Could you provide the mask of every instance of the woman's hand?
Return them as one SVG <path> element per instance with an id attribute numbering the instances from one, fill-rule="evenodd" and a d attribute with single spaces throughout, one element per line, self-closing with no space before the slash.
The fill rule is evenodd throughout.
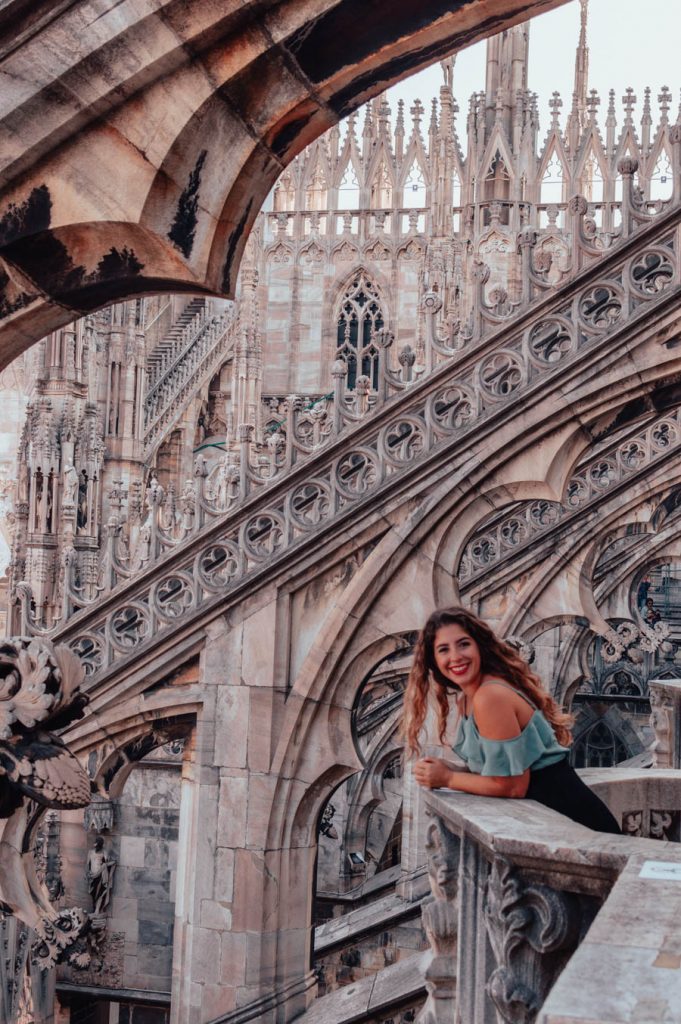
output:
<path id="1" fill-rule="evenodd" d="M 447 765 L 445 761 L 439 758 L 426 757 L 416 762 L 413 771 L 414 776 L 418 784 L 426 788 L 449 788 L 452 771 Z"/>

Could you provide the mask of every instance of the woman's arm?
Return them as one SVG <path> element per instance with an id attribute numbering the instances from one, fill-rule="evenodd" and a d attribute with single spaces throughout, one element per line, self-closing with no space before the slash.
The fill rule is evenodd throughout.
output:
<path id="1" fill-rule="evenodd" d="M 523 798 L 526 794 L 530 779 L 529 768 L 520 776 L 483 776 L 468 772 L 452 770 L 439 758 L 424 758 L 415 763 L 413 772 L 417 782 L 427 788 L 446 788 L 478 795 L 512 798 Z"/>

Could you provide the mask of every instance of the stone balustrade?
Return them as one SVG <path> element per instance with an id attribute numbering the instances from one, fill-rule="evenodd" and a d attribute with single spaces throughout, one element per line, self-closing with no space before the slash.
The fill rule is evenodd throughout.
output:
<path id="1" fill-rule="evenodd" d="M 478 339 L 414 381 L 383 377 L 381 400 L 372 404 L 365 393 L 354 395 L 355 407 L 348 406 L 340 367 L 332 409 L 300 410 L 300 399 L 290 396 L 285 433 L 268 437 L 267 453 L 253 458 L 252 427 L 239 428 L 239 452 L 228 452 L 210 481 L 204 459 L 170 509 L 161 488 L 149 488 L 138 539 L 126 537 L 122 522 L 110 522 L 101 572 L 97 601 L 87 604 L 71 579 L 63 587 L 67 606 L 57 634 L 82 656 L 90 675 L 153 640 L 161 629 L 202 610 L 206 602 L 222 598 L 263 569 L 270 576 L 276 560 L 287 558 L 313 534 L 332 525 L 379 491 L 452 444 L 463 453 L 470 438 L 498 428 L 501 417 L 511 416 L 516 400 L 524 401 L 557 385 L 562 373 L 573 373 L 576 363 L 607 345 L 608 351 L 645 318 L 648 328 L 656 315 L 666 316 L 681 287 L 677 253 L 681 209 L 677 206 L 637 229 L 624 244 L 599 257 L 601 274 L 596 285 L 583 270 L 564 288 L 544 290 L 542 299 L 501 315 L 487 308 L 474 332 Z M 45 633 L 34 620 L 27 586 L 17 583 L 14 596 L 21 606 L 21 633 Z M 430 317 L 437 317 L 440 299 L 433 291 Z M 546 333 L 549 328 L 561 336 L 555 346 Z M 403 396 L 398 410 L 390 390 Z M 580 207 L 574 214 L 578 221 L 585 211 Z M 450 351 L 439 336 L 436 344 Z M 389 350 L 390 336 L 382 344 Z M 363 397 L 367 407 L 357 408 Z"/>
<path id="2" fill-rule="evenodd" d="M 533 801 L 484 798 L 442 790 L 427 793 L 429 870 L 434 901 L 423 909 L 424 924 L 431 944 L 431 959 L 425 974 L 429 997 L 420 1017 L 421 1024 L 576 1024 L 681 1021 L 681 953 L 676 928 L 681 910 L 681 774 L 675 770 L 590 769 L 582 776 L 608 805 L 627 833 L 621 837 L 594 832 Z"/>

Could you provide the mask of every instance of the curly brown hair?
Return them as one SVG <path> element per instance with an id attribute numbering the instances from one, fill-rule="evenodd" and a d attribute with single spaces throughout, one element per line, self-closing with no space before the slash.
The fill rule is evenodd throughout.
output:
<path id="1" fill-rule="evenodd" d="M 484 621 L 462 607 L 437 610 L 431 614 L 419 636 L 405 694 L 401 732 L 409 756 L 418 756 L 421 751 L 419 736 L 426 716 L 427 700 L 431 682 L 435 684 L 440 742 L 444 744 L 449 710 L 448 694 L 458 689 L 454 683 L 444 677 L 437 667 L 434 652 L 435 633 L 443 626 L 457 623 L 476 643 L 480 651 L 482 674 L 494 676 L 525 694 L 542 713 L 552 727 L 559 743 L 564 746 L 570 745 L 573 716 L 563 711 L 543 687 L 542 682 L 512 646 L 500 639 Z"/>

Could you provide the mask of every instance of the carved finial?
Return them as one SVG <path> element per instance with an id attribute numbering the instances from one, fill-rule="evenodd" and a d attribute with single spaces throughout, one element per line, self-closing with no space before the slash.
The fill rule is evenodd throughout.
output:
<path id="1" fill-rule="evenodd" d="M 438 127 L 437 108 L 437 99 L 433 98 L 431 102 L 431 116 L 430 120 L 429 131 L 433 136 L 437 134 Z"/>
<path id="2" fill-rule="evenodd" d="M 424 108 L 420 100 L 417 97 L 410 109 L 413 125 L 413 130 L 415 134 L 420 133 L 420 128 L 421 122 L 424 112 Z"/>
<path id="3" fill-rule="evenodd" d="M 625 124 L 633 124 L 633 119 L 632 115 L 634 106 L 637 101 L 637 97 L 634 93 L 633 87 L 628 86 L 625 91 L 625 94 L 622 98 L 625 114 Z"/>
<path id="4" fill-rule="evenodd" d="M 601 102 L 600 98 L 596 89 L 591 89 L 589 92 L 589 98 L 587 102 L 587 112 L 591 121 L 594 121 L 596 117 L 597 109 Z"/>
<path id="5" fill-rule="evenodd" d="M 661 124 L 668 124 L 668 111 L 669 111 L 672 99 L 672 93 L 666 85 L 662 87 L 662 88 L 660 93 L 657 98 L 660 105 Z"/>
<path id="6" fill-rule="evenodd" d="M 557 130 L 559 126 L 560 109 L 564 106 L 559 91 L 554 91 L 550 100 L 549 101 L 549 107 L 551 111 L 551 119 L 552 117 L 551 129 Z"/>
<path id="7" fill-rule="evenodd" d="M 371 103 L 367 103 L 365 107 L 365 114 L 363 131 L 363 135 L 367 136 L 372 134 L 373 125 L 372 112 L 372 107 Z"/>
<path id="8" fill-rule="evenodd" d="M 398 103 L 395 133 L 396 135 L 400 134 L 404 134 L 404 99 L 399 99 Z"/>
<path id="9" fill-rule="evenodd" d="M 379 106 L 379 135 L 389 135 L 389 123 L 391 112 L 391 108 L 385 96 Z"/>

